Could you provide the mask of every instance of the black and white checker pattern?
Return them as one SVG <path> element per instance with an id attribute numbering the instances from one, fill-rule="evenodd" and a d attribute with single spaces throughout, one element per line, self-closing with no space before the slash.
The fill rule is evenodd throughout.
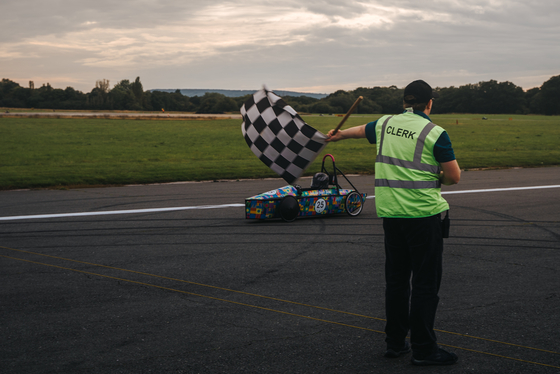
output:
<path id="1" fill-rule="evenodd" d="M 326 145 L 326 136 L 304 122 L 294 109 L 290 106 L 276 94 L 263 88 L 247 100 L 240 110 L 243 117 L 242 132 L 247 143 L 253 152 L 259 159 L 290 184 L 300 177 L 306 169 Z"/>

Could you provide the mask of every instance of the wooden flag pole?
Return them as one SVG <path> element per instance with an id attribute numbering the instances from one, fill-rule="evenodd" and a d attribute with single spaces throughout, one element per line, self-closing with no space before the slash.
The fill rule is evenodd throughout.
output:
<path id="1" fill-rule="evenodd" d="M 349 117 L 354 111 L 358 105 L 363 99 L 362 95 L 361 97 L 360 95 L 357 100 L 354 103 L 337 127 L 335 129 L 332 135 L 336 134 Z"/>

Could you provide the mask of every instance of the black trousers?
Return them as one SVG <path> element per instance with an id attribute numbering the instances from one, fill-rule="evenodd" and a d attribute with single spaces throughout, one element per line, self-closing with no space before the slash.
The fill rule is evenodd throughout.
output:
<path id="1" fill-rule="evenodd" d="M 433 330 L 436 312 L 439 300 L 438 294 L 441 282 L 443 242 L 441 227 L 441 218 L 439 214 L 434 216 L 423 218 L 384 218 L 383 224 L 385 235 L 386 264 L 385 268 L 386 284 L 386 341 L 389 347 L 401 348 L 410 329 L 410 340 L 415 357 L 422 358 L 437 350 L 436 336 Z"/>

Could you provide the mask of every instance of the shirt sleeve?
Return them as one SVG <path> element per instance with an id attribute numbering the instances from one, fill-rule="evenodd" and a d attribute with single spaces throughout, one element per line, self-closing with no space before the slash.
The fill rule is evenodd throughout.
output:
<path id="1" fill-rule="evenodd" d="M 436 143 L 435 143 L 433 152 L 435 157 L 436 161 L 440 163 L 452 161 L 456 159 L 449 136 L 445 130 L 440 136 Z"/>
<path id="2" fill-rule="evenodd" d="M 378 121 L 377 120 L 366 124 L 365 130 L 366 136 L 366 137 L 370 143 L 371 144 L 376 144 L 376 133 L 375 128 L 377 124 Z"/>

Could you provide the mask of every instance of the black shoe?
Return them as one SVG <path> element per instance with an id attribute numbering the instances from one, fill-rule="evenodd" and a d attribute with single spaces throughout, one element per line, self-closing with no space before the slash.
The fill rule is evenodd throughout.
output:
<path id="1" fill-rule="evenodd" d="M 423 366 L 434 365 L 450 365 L 454 364 L 459 360 L 456 354 L 446 351 L 438 347 L 438 351 L 428 356 L 421 359 L 418 359 L 413 356 L 411 361 L 413 365 Z"/>
<path id="2" fill-rule="evenodd" d="M 406 341 L 403 347 L 395 349 L 390 347 L 389 346 L 385 354 L 385 357 L 390 358 L 397 358 L 401 356 L 403 354 L 409 353 L 411 350 L 410 344 Z"/>

